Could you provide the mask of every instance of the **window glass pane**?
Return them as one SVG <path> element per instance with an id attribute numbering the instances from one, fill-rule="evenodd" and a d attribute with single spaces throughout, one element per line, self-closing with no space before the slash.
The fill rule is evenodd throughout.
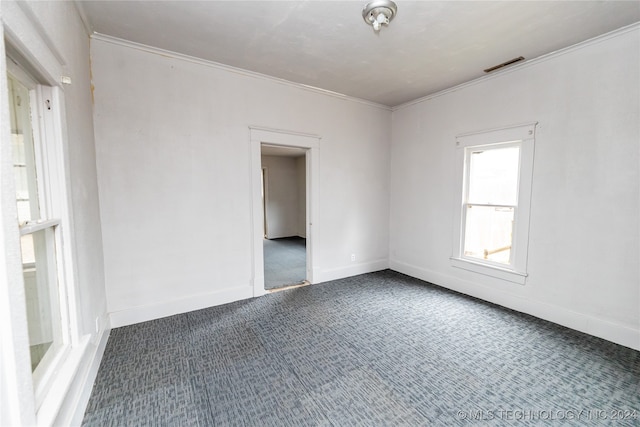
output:
<path id="1" fill-rule="evenodd" d="M 35 370 L 48 352 L 54 352 L 61 344 L 61 320 L 58 301 L 58 287 L 55 251 L 54 228 L 50 227 L 21 237 L 23 270 L 27 316 L 32 370 Z"/>
<path id="2" fill-rule="evenodd" d="M 9 76 L 10 107 L 10 114 L 12 134 L 11 139 L 17 202 L 19 223 L 23 224 L 27 221 L 40 219 L 36 175 L 35 155 L 31 125 L 28 89 L 17 81 Z"/>
<path id="3" fill-rule="evenodd" d="M 464 241 L 464 255 L 480 259 L 488 260 L 505 264 L 510 264 L 513 222 L 514 216 L 514 208 L 508 207 L 494 207 L 476 206 L 468 205 L 466 211 L 466 223 Z"/>
<path id="4" fill-rule="evenodd" d="M 493 148 L 485 150 L 474 150 L 469 153 L 469 178 L 468 203 L 502 205 L 517 205 L 517 199 L 519 164 L 519 147 L 515 146 L 501 148 Z"/>

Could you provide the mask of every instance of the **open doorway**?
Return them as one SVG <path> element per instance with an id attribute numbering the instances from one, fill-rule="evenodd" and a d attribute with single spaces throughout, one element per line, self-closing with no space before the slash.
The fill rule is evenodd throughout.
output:
<path id="1" fill-rule="evenodd" d="M 303 284 L 306 280 L 306 207 L 307 203 L 306 186 L 306 149 L 297 147 L 275 146 L 261 143 L 262 185 L 263 183 L 262 199 L 264 231 L 263 251 L 264 259 L 264 281 L 265 291 Z"/>
<path id="2" fill-rule="evenodd" d="M 265 252 L 265 241 L 276 242 L 281 239 L 292 238 L 292 244 L 289 249 L 296 252 L 295 244 L 297 243 L 297 254 L 290 257 L 300 259 L 303 255 L 304 274 L 298 273 L 293 281 L 298 283 L 301 279 L 313 285 L 316 271 L 318 249 L 319 167 L 319 136 L 287 131 L 250 126 L 251 144 L 252 208 L 253 214 L 252 227 L 253 281 L 253 295 L 259 296 L 269 292 L 265 288 L 288 286 L 292 280 L 288 279 L 275 283 L 265 283 L 265 260 L 269 269 L 270 254 Z M 273 162 L 289 163 L 289 172 L 285 173 L 285 182 L 288 173 L 289 181 L 296 181 L 295 189 L 291 184 L 287 189 L 273 187 L 274 174 L 278 169 L 273 167 Z M 283 195 L 273 194 L 274 188 L 278 191 L 286 193 L 292 200 L 287 201 L 289 213 L 296 211 L 295 220 L 282 221 L 282 212 L 268 205 Z M 266 156 L 272 157 L 271 163 L 266 162 L 263 168 L 263 146 Z M 282 160 L 288 157 L 292 159 Z"/>

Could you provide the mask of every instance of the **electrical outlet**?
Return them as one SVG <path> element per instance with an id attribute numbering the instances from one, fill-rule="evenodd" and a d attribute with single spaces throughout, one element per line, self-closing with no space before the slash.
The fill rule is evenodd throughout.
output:
<path id="1" fill-rule="evenodd" d="M 351 260 L 352 262 L 356 261 L 356 256 L 355 254 L 351 254 Z"/>

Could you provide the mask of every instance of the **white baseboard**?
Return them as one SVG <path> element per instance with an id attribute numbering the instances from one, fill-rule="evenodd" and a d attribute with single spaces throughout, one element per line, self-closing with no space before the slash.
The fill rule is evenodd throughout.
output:
<path id="1" fill-rule="evenodd" d="M 173 299 L 163 302 L 140 306 L 133 307 L 122 310 L 110 312 L 109 315 L 111 327 L 114 328 L 161 318 L 223 304 L 253 297 L 253 287 L 248 284 L 244 285 L 204 294 L 191 295 L 180 299 Z"/>
<path id="2" fill-rule="evenodd" d="M 558 306 L 543 302 L 526 299 L 510 294 L 506 294 L 489 287 L 474 283 L 451 276 L 394 260 L 389 260 L 389 268 L 404 274 L 468 295 L 521 312 L 582 332 L 640 351 L 640 330 L 635 329 L 586 314 L 577 312 Z"/>
<path id="3" fill-rule="evenodd" d="M 354 264 L 327 270 L 321 270 L 314 271 L 314 283 L 320 283 L 358 275 L 383 270 L 389 268 L 388 258 L 362 263 Z"/>

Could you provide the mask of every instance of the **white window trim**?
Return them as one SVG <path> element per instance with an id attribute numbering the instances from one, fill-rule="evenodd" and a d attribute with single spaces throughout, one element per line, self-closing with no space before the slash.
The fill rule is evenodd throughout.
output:
<path id="1" fill-rule="evenodd" d="M 59 308 L 61 319 L 62 345 L 51 361 L 47 371 L 33 377 L 38 379 L 35 389 L 36 407 L 38 411 L 38 420 L 43 419 L 42 415 L 60 404 L 52 404 L 61 394 L 58 374 L 62 369 L 73 347 L 78 345 L 78 318 L 74 316 L 77 312 L 75 305 L 75 287 L 73 271 L 73 255 L 70 250 L 70 230 L 67 187 L 64 172 L 66 168 L 63 151 L 65 139 L 60 126 L 64 119 L 64 104 L 60 88 L 41 85 L 39 84 L 32 93 L 32 106 L 37 117 L 32 120 L 34 126 L 40 127 L 33 130 L 37 157 L 36 162 L 42 173 L 41 182 L 44 191 L 39 192 L 42 214 L 50 218 L 56 218 L 50 226 L 55 228 L 54 239 L 56 254 Z"/>
<path id="2" fill-rule="evenodd" d="M 455 172 L 457 193 L 453 216 L 453 237 L 451 262 L 452 266 L 480 274 L 524 285 L 528 274 L 527 269 L 530 213 L 535 141 L 535 128 L 538 122 L 533 122 L 507 127 L 457 135 L 456 139 Z M 467 148 L 503 144 L 520 143 L 520 161 L 518 199 L 514 220 L 515 224 L 512 241 L 512 265 L 507 265 L 498 264 L 464 256 L 464 232 L 463 213 L 467 167 L 465 163 Z"/>
<path id="3" fill-rule="evenodd" d="M 56 85 L 48 86 L 48 82 L 43 79 L 37 80 L 11 61 L 6 60 L 7 70 L 23 83 L 27 83 L 32 111 L 32 130 L 34 142 L 36 168 L 39 174 L 39 186 L 43 185 L 38 194 L 41 212 L 44 217 L 49 219 L 33 221 L 18 228 L 19 234 L 23 235 L 48 228 L 55 228 L 54 239 L 56 250 L 58 297 L 62 327 L 62 348 L 54 354 L 47 356 L 49 362 L 45 371 L 41 369 L 31 373 L 30 359 L 20 360 L 19 374 L 28 372 L 34 381 L 25 381 L 27 376 L 20 376 L 19 380 L 25 384 L 25 391 L 34 398 L 31 402 L 21 402 L 21 407 L 35 409 L 35 424 L 49 425 L 53 423 L 80 364 L 81 358 L 88 346 L 89 335 L 81 335 L 75 276 L 74 255 L 71 232 L 73 219 L 69 205 L 68 172 L 66 161 L 66 115 L 63 89 Z M 21 273 L 14 284 L 24 287 Z M 24 305 L 24 300 L 11 302 L 17 305 Z M 29 344 L 27 339 L 15 344 Z M 24 64 L 20 60 L 20 66 L 30 66 Z M 21 326 L 26 330 L 26 323 Z"/>

